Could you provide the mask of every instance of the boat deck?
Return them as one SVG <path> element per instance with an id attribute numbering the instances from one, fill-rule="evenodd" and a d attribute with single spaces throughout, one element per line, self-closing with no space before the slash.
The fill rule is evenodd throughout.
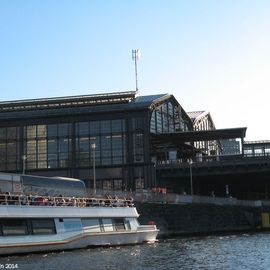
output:
<path id="1" fill-rule="evenodd" d="M 13 194 L 6 192 L 8 193 L 0 193 L 0 205 L 12 205 L 45 206 L 53 206 L 51 207 L 57 206 L 66 207 L 64 206 L 73 207 L 132 207 L 134 206 L 132 197 L 128 199 L 124 198 L 120 198 L 116 197 L 110 198 L 111 197 L 105 198 L 99 198 L 77 197 L 65 197 L 61 196 L 57 197 L 49 196 L 31 195 L 19 194 Z"/>

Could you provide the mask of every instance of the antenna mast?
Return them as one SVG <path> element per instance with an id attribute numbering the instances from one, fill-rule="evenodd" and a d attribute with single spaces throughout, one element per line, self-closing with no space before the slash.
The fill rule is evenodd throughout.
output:
<path id="1" fill-rule="evenodd" d="M 132 50 L 132 59 L 135 63 L 135 76 L 136 88 L 136 92 L 138 92 L 138 79 L 137 66 L 137 62 L 140 58 L 140 50 L 136 49 L 134 50 Z"/>

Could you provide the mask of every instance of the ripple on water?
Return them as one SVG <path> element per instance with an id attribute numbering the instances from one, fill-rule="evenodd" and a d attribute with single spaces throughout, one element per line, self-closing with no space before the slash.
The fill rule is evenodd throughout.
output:
<path id="1" fill-rule="evenodd" d="M 266 233 L 258 234 L 246 234 L 184 238 L 184 237 L 161 240 L 157 243 L 140 245 L 106 248 L 85 249 L 70 251 L 46 253 L 16 256 L 0 257 L 0 263 L 18 264 L 18 270 L 30 270 L 54 269 L 69 270 L 73 269 L 81 270 L 96 269 L 94 270 L 105 269 L 113 270 L 116 269 L 141 270 L 194 269 L 227 269 L 237 270 L 244 269 L 270 269 L 270 258 L 269 254 L 270 246 L 270 234 Z"/>

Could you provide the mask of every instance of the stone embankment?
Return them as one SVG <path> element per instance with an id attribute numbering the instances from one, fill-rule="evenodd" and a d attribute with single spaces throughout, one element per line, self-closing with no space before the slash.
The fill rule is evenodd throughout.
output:
<path id="1" fill-rule="evenodd" d="M 270 205 L 270 201 L 250 201 L 238 200 L 234 198 L 224 198 L 170 194 L 157 194 L 144 192 L 146 193 L 134 194 L 135 200 L 135 204 L 140 215 L 139 221 L 143 224 L 154 222 L 160 230 L 160 236 L 194 234 L 208 234 L 222 232 L 236 232 L 253 231 L 263 229 L 269 229 L 270 225 L 269 221 Z"/>

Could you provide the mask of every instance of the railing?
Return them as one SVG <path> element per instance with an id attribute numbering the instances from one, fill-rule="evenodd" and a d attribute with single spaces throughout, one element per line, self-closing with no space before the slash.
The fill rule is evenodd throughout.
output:
<path id="1" fill-rule="evenodd" d="M 250 159 L 255 158 L 264 158 L 270 157 L 270 153 L 259 153 L 247 154 L 245 153 L 244 155 L 240 154 L 236 155 L 225 155 L 205 156 L 201 156 L 192 158 L 193 165 L 195 163 L 199 164 L 206 163 L 215 163 L 233 161 L 241 161 Z M 157 161 L 157 165 L 159 166 L 174 165 L 178 165 L 189 166 L 190 162 L 191 159 L 185 158 L 185 159 L 165 160 L 161 160 Z"/>
<path id="2" fill-rule="evenodd" d="M 53 206 L 68 207 L 66 206 L 73 207 L 133 207 L 133 199 L 119 198 L 116 197 L 112 198 L 86 198 L 70 197 L 66 197 L 58 196 L 60 197 L 42 196 L 34 195 L 12 194 L 8 194 L 0 194 L 0 205 L 16 205 L 23 206 L 21 205 L 28 206 Z"/>

